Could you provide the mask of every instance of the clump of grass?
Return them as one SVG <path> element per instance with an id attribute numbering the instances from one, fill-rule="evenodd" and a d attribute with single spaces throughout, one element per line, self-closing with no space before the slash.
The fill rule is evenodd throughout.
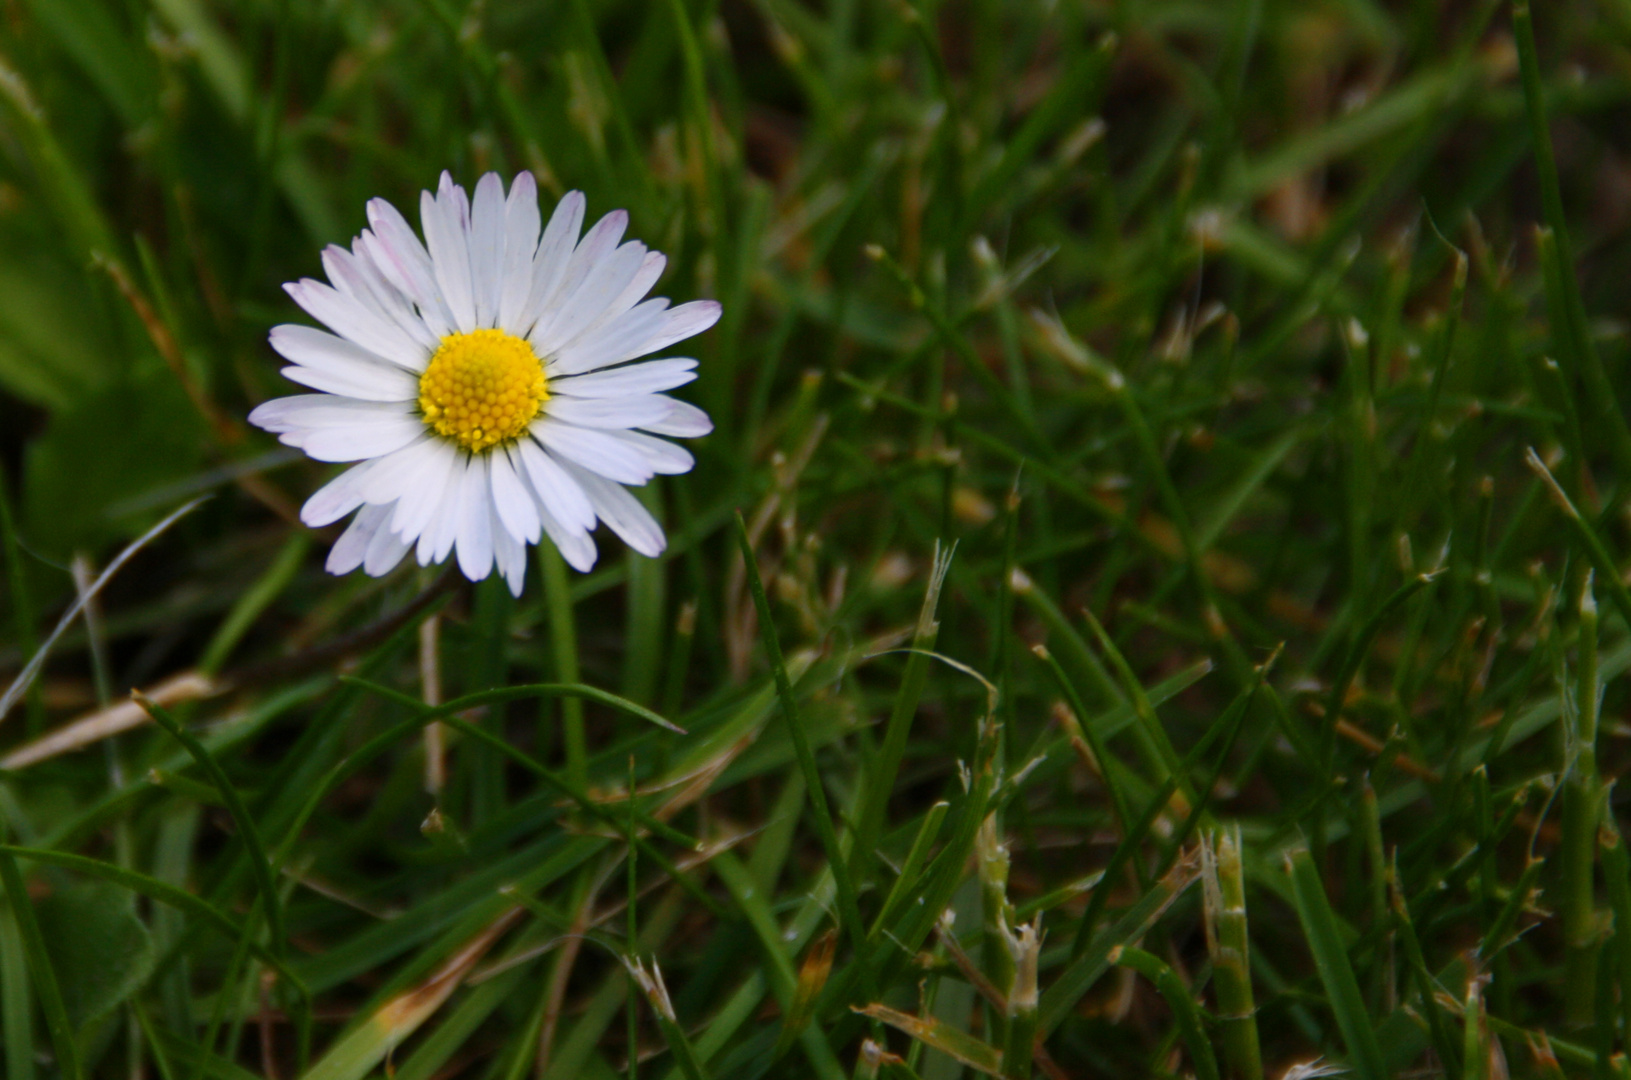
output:
<path id="1" fill-rule="evenodd" d="M 1614 795 L 1626 758 L 1628 397 L 1621 125 L 1631 21 L 1622 4 L 1167 2 L 1096 4 L 662 0 L 652 5 L 22 0 L 0 25 L 0 665 L 0 960 L 0 1058 L 6 1078 L 555 1078 L 1192 1076 L 1617 1075 L 1631 1036 L 1631 874 Z M 294 510 L 325 474 L 237 419 L 280 388 L 266 330 L 298 316 L 278 289 L 362 226 L 366 198 L 408 200 L 440 173 L 533 170 L 548 198 L 577 187 L 671 257 L 662 292 L 722 300 L 691 394 L 717 421 L 694 470 L 641 493 L 672 539 L 656 561 L 614 547 L 582 577 L 546 548 L 524 596 L 431 570 L 332 580 Z"/>

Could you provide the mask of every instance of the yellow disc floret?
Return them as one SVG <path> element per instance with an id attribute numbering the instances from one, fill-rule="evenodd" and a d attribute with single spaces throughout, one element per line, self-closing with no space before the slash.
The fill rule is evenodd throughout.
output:
<path id="1" fill-rule="evenodd" d="M 439 435 L 451 439 L 472 453 L 483 452 L 496 445 L 518 438 L 538 413 L 549 392 L 542 364 L 527 341 L 497 329 L 482 329 L 446 336 L 419 380 L 419 405 L 425 423 Z"/>

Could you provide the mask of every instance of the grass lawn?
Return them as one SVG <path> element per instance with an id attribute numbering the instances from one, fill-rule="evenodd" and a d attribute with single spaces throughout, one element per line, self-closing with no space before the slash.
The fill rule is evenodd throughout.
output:
<path id="1" fill-rule="evenodd" d="M 0 1067 L 5 1080 L 521 1080 L 953 1080 L 967 1078 L 1627 1077 L 1631 1066 L 1631 869 L 1614 782 L 1627 767 L 1631 630 L 1631 2 L 1273 0 L 7 0 L 0 17 Z M 399 206 L 412 226 L 445 169 L 458 185 L 531 172 L 546 220 L 569 190 L 668 259 L 654 294 L 722 305 L 717 325 L 654 355 L 695 358 L 697 380 L 674 393 L 713 418 L 690 468 L 631 489 L 668 538 L 652 558 L 600 527 L 595 565 L 546 538 L 523 555 L 524 590 L 409 558 L 384 576 L 324 570 L 344 524 L 303 525 L 300 506 L 339 472 L 246 421 L 252 407 L 295 392 L 267 338 L 276 324 L 317 325 L 280 286 L 325 274 L 324 250 L 372 226 L 371 198 Z"/>

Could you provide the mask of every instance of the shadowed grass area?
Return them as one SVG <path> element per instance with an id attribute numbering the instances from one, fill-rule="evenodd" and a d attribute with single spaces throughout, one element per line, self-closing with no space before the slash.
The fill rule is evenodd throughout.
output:
<path id="1" fill-rule="evenodd" d="M 780 0 L 11 0 L 0 39 L 0 693 L 51 648 L 0 719 L 0 1066 L 5 1078 L 608 1078 L 1306 1077 L 1315 1060 L 1358 1077 L 1621 1076 L 1631 1035 L 1631 875 L 1613 783 L 1627 766 L 1629 400 L 1631 4 L 1339 0 L 1085 2 Z M 297 508 L 333 472 L 244 423 L 251 406 L 289 391 L 266 333 L 303 316 L 281 290 L 358 232 L 376 195 L 408 211 L 446 168 L 459 183 L 531 169 L 547 210 L 569 189 L 670 259 L 657 294 L 722 301 L 719 325 L 677 348 L 701 363 L 684 396 L 714 417 L 693 470 L 639 490 L 670 536 L 661 558 L 642 559 L 601 529 L 596 569 L 579 576 L 545 544 L 522 596 L 432 568 L 330 578 L 321 563 L 337 531 L 301 527 Z"/>

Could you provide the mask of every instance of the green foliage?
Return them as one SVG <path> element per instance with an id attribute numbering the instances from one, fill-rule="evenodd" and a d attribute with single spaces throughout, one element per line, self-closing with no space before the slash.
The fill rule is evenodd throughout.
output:
<path id="1" fill-rule="evenodd" d="M 39 923 L 53 967 L 57 974 L 70 1021 L 80 1028 L 106 1014 L 147 983 L 154 973 L 157 957 L 151 932 L 135 911 L 135 894 L 105 881 L 72 885 L 54 894 L 39 904 Z"/>
<path id="2" fill-rule="evenodd" d="M 186 499 L 212 498 L 140 551 L 54 645 L 41 682 L 0 720 L 0 1064 L 7 1077 L 684 1078 L 1275 1075 L 1319 1059 L 1356 1076 L 1617 1076 L 1631 1043 L 1631 868 L 1617 811 L 1631 660 L 1627 169 L 1631 11 L 1626 4 L 1306 0 L 824 0 L 16 0 L 0 26 L 0 683 L 9 684 L 75 597 L 71 558 L 96 567 Z M 359 230 L 376 195 L 409 212 L 445 168 L 461 183 L 527 168 L 550 202 L 574 187 L 670 258 L 658 294 L 723 301 L 687 396 L 714 416 L 695 469 L 639 493 L 669 531 L 669 550 L 647 562 L 600 533 L 601 563 L 584 576 L 542 550 L 522 598 L 430 569 L 334 580 L 321 567 L 334 532 L 295 525 L 298 505 L 332 473 L 243 424 L 252 405 L 288 391 L 266 331 L 305 318 L 280 290 Z M 161 723 L 124 700 L 140 687 Z"/>

